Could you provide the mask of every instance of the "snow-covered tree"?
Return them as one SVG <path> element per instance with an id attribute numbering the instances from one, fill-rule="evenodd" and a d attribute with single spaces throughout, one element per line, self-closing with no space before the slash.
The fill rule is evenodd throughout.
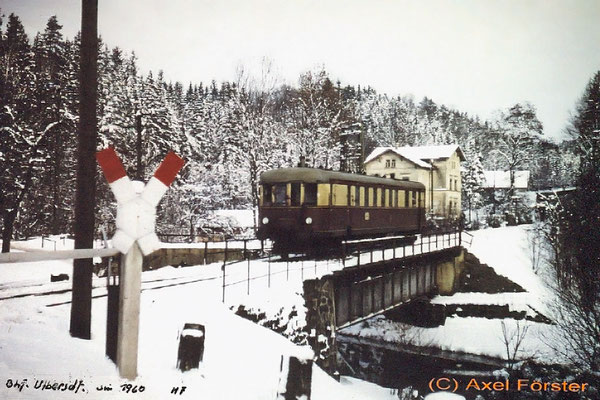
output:
<path id="1" fill-rule="evenodd" d="M 535 145 L 540 139 L 543 129 L 542 123 L 537 118 L 535 107 L 528 103 L 523 104 L 517 104 L 509 108 L 506 112 L 502 112 L 496 122 L 496 127 L 498 134 L 498 138 L 494 152 L 499 156 L 500 163 L 510 172 L 510 186 L 509 195 L 511 195 L 514 189 L 514 174 L 518 169 L 529 167 L 530 163 L 534 158 Z"/>
<path id="2" fill-rule="evenodd" d="M 578 366 L 596 373 L 600 372 L 600 246 L 598 246 L 598 232 L 600 232 L 600 72 L 597 72 L 587 85 L 583 96 L 577 107 L 577 112 L 569 129 L 579 150 L 580 166 L 575 191 L 571 198 L 567 197 L 554 202 L 557 206 L 555 212 L 549 213 L 551 217 L 547 232 L 553 251 L 552 265 L 555 273 L 555 291 L 557 298 L 554 309 L 556 315 L 555 319 L 562 335 L 562 339 L 556 348 Z"/>
<path id="3" fill-rule="evenodd" d="M 468 210 L 468 219 L 469 223 L 473 223 L 472 211 L 480 208 L 483 204 L 483 191 L 484 177 L 482 161 L 481 162 L 482 156 L 476 149 L 474 144 L 470 143 L 471 145 L 465 147 L 465 152 L 466 162 L 461 166 L 462 186 L 462 205 L 463 210 Z"/>
<path id="4" fill-rule="evenodd" d="M 325 71 L 321 70 L 316 72 L 305 72 L 300 79 L 300 86 L 294 103 L 291 108 L 290 121 L 290 127 L 294 132 L 292 139 L 294 158 L 298 160 L 303 156 L 309 166 L 330 169 L 339 169 L 340 149 L 339 135 L 343 122 L 343 115 L 344 111 L 338 101 L 339 97 Z"/>
<path id="5" fill-rule="evenodd" d="M 0 168 L 3 172 L 0 176 L 0 209 L 2 209 L 2 252 L 9 252 L 15 224 L 25 198 L 31 189 L 35 178 L 46 158 L 45 151 L 46 142 L 50 132 L 56 125 L 56 121 L 43 126 L 43 122 L 38 123 L 35 112 L 42 106 L 37 100 L 35 89 L 35 65 L 32 50 L 20 19 L 12 13 L 8 19 L 6 31 L 3 35 L 0 57 L 0 107 Z"/>

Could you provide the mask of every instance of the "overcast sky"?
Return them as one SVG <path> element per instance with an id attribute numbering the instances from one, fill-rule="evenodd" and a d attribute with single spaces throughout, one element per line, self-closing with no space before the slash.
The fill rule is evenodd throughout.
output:
<path id="1" fill-rule="evenodd" d="M 528 101 L 534 104 L 548 136 L 559 137 L 576 103 L 592 75 L 600 69 L 600 0 L 412 0 L 99 0 L 99 31 L 107 45 L 136 51 L 142 71 L 163 69 L 167 79 L 189 82 L 234 80 L 238 65 L 256 66 L 264 56 L 271 59 L 283 80 L 295 84 L 300 73 L 323 64 L 334 80 L 340 79 L 342 84 L 369 85 L 392 96 L 414 94 L 417 100 L 426 95 L 435 101 L 486 119 L 496 110 L 508 107 L 518 102 Z M 14 12 L 19 15 L 30 35 L 43 30 L 50 15 L 57 15 L 66 36 L 71 37 L 80 29 L 80 0 L 0 0 L 0 8 L 5 15 Z"/>

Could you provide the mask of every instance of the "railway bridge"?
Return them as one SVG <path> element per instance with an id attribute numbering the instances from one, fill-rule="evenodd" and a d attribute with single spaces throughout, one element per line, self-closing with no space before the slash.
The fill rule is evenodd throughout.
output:
<path id="1" fill-rule="evenodd" d="M 416 299 L 429 297 L 435 294 L 452 294 L 457 287 L 458 278 L 464 267 L 464 243 L 470 244 L 470 236 L 464 232 L 454 231 L 419 236 L 416 242 L 398 246 L 398 239 L 392 238 L 380 239 L 376 241 L 352 243 L 349 251 L 344 260 L 344 268 L 322 278 L 304 281 L 304 295 L 307 308 L 307 326 L 310 332 L 309 341 L 316 353 L 320 355 L 322 367 L 332 373 L 335 371 L 335 331 L 407 304 Z"/>

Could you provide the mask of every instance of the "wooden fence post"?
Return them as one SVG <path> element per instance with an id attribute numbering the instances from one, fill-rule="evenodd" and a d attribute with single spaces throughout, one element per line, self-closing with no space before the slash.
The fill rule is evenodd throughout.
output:
<path id="1" fill-rule="evenodd" d="M 134 243 L 130 249 L 125 255 L 123 264 L 121 269 L 120 286 L 119 307 L 120 311 L 118 321 L 119 319 L 117 347 L 117 363 L 121 377 L 133 380 L 137 375 L 137 367 L 138 349 L 140 302 L 142 268 L 143 256 L 137 243 Z"/>

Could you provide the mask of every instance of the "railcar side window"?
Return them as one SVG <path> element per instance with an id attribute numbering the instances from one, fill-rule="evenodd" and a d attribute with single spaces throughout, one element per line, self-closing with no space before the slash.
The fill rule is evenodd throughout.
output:
<path id="1" fill-rule="evenodd" d="M 405 191 L 403 190 L 398 190 L 398 207 L 405 207 Z"/>
<path id="2" fill-rule="evenodd" d="M 419 206 L 422 208 L 426 207 L 425 206 L 425 192 L 419 192 L 420 197 L 419 200 Z"/>
<path id="3" fill-rule="evenodd" d="M 291 188 L 290 194 L 291 206 L 300 206 L 301 202 L 301 184 L 298 182 L 294 182 L 290 184 Z"/>
<path id="4" fill-rule="evenodd" d="M 362 187 L 361 185 L 359 193 L 359 205 L 362 207 L 366 206 L 365 205 L 365 187 Z"/>
<path id="5" fill-rule="evenodd" d="M 382 189 L 380 188 L 376 188 L 377 191 L 376 198 L 377 203 L 376 206 L 381 207 L 382 205 Z"/>
<path id="6" fill-rule="evenodd" d="M 349 205 L 352 206 L 358 206 L 359 204 L 359 187 L 357 186 L 352 185 L 350 188 L 349 197 L 350 195 L 350 201 Z"/>
<path id="7" fill-rule="evenodd" d="M 409 190 L 405 191 L 405 207 L 409 208 L 408 207 L 410 206 L 409 203 L 410 196 L 411 192 L 412 191 Z"/>
<path id="8" fill-rule="evenodd" d="M 390 193 L 389 189 L 385 189 L 384 199 L 385 199 L 384 205 L 385 207 L 389 207 L 390 205 Z"/>
<path id="9" fill-rule="evenodd" d="M 262 199 L 262 204 L 265 206 L 271 206 L 273 201 L 272 196 L 272 186 L 267 184 L 266 184 L 261 187 L 263 187 L 262 194 L 263 194 Z"/>
<path id="10" fill-rule="evenodd" d="M 317 205 L 320 206 L 327 206 L 329 205 L 330 197 L 331 185 L 327 183 L 328 184 L 318 184 L 318 188 Z"/>
<path id="11" fill-rule="evenodd" d="M 287 205 L 286 199 L 287 195 L 286 190 L 288 185 L 284 184 L 277 184 L 273 186 L 274 196 L 274 205 L 279 206 L 283 206 Z"/>
<path id="12" fill-rule="evenodd" d="M 304 186 L 304 203 L 302 204 L 309 206 L 313 206 L 317 205 L 317 184 L 311 183 L 305 183 Z"/>
<path id="13" fill-rule="evenodd" d="M 348 185 L 340 184 L 333 184 L 332 187 L 333 191 L 332 200 L 332 205 L 337 206 L 348 206 Z"/>
<path id="14" fill-rule="evenodd" d="M 396 190 L 392 190 L 394 189 L 390 190 L 390 195 L 391 197 L 390 202 L 390 206 L 393 207 L 397 207 L 397 203 Z"/>
<path id="15" fill-rule="evenodd" d="M 371 207 L 374 206 L 374 188 L 370 187 L 368 188 L 367 207 Z"/>
<path id="16" fill-rule="evenodd" d="M 417 207 L 417 193 L 416 191 L 412 191 L 411 194 L 412 194 L 411 199 L 411 207 Z"/>

